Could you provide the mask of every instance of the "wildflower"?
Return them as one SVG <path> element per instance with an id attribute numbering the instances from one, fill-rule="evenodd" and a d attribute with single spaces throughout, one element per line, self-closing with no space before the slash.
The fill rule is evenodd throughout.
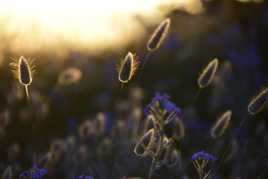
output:
<path id="1" fill-rule="evenodd" d="M 202 72 L 199 77 L 197 83 L 198 81 L 198 84 L 200 88 L 204 88 L 211 84 L 216 73 L 218 68 L 218 59 L 215 59 L 211 61 Z"/>
<path id="2" fill-rule="evenodd" d="M 145 115 L 149 115 L 151 113 L 155 111 L 157 111 L 157 109 L 161 109 L 164 110 L 164 113 L 175 113 L 180 115 L 181 114 L 181 110 L 177 107 L 175 103 L 174 103 L 169 100 L 169 96 L 165 94 L 156 93 L 154 98 L 152 100 L 149 105 L 146 106 L 144 110 L 145 114 Z"/>
<path id="3" fill-rule="evenodd" d="M 205 152 L 206 151 L 200 151 L 198 152 L 193 154 L 191 158 L 193 164 L 199 175 L 199 177 L 200 179 L 204 179 L 208 177 L 210 174 L 211 170 L 209 165 L 217 160 L 214 156 L 210 154 Z"/>
<path id="4" fill-rule="evenodd" d="M 43 168 L 38 168 L 38 166 L 34 164 L 32 168 L 29 170 L 23 171 L 19 176 L 20 179 L 42 179 L 44 176 L 45 175 L 47 174 L 47 170 Z"/>
<path id="5" fill-rule="evenodd" d="M 21 85 L 23 85 L 25 88 L 25 90 L 27 98 L 29 98 L 29 95 L 28 86 L 31 85 L 32 81 L 32 77 L 34 72 L 35 72 L 35 66 L 33 64 L 33 60 L 29 60 L 29 63 L 28 61 L 25 57 L 21 56 L 18 61 L 19 62 L 14 62 L 10 63 L 10 65 L 15 76 L 19 81 Z"/>
<path id="6" fill-rule="evenodd" d="M 139 156 L 144 156 L 149 155 L 152 157 L 152 161 L 150 169 L 148 178 L 150 179 L 152 175 L 154 170 L 165 164 L 170 165 L 176 163 L 177 152 L 172 150 L 171 148 L 173 144 L 173 139 L 169 140 L 172 138 L 179 140 L 184 136 L 184 127 L 182 123 L 179 119 L 181 112 L 179 108 L 175 104 L 169 100 L 169 97 L 165 94 L 156 93 L 155 97 L 152 100 L 150 104 L 146 106 L 144 110 L 146 115 L 148 116 L 144 126 L 145 130 L 149 129 L 136 145 L 134 152 Z M 171 127 L 171 130 L 165 130 L 170 127 Z M 168 135 L 170 131 L 172 135 Z"/>
<path id="7" fill-rule="evenodd" d="M 258 114 L 267 104 L 268 102 L 268 88 L 265 88 L 265 89 L 261 91 L 258 95 L 251 100 L 248 106 L 248 112 L 252 115 Z"/>
<path id="8" fill-rule="evenodd" d="M 20 179 L 31 179 L 31 173 L 28 171 L 23 171 L 19 176 Z"/>
<path id="9" fill-rule="evenodd" d="M 128 52 L 128 53 L 124 59 L 121 63 L 119 69 L 118 80 L 122 83 L 128 83 L 134 75 L 137 69 L 138 65 L 138 63 L 134 55 L 130 52 Z"/>
<path id="10" fill-rule="evenodd" d="M 78 176 L 73 177 L 73 179 L 94 179 L 90 176 L 82 175 Z"/>
<path id="11" fill-rule="evenodd" d="M 166 37 L 170 26 L 170 19 L 168 18 L 166 19 L 160 23 L 160 25 L 156 28 L 154 32 L 151 36 L 147 44 L 147 50 L 150 51 L 154 51 L 158 49 L 163 41 Z"/>
<path id="12" fill-rule="evenodd" d="M 210 134 L 212 138 L 217 138 L 223 135 L 225 131 L 229 125 L 231 119 L 232 113 L 233 112 L 229 110 L 225 112 L 216 122 L 213 126 L 210 131 Z"/>

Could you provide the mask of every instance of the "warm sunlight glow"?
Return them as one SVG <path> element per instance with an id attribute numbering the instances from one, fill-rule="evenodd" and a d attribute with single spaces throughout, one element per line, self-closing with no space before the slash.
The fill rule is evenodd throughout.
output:
<path id="1" fill-rule="evenodd" d="M 97 51 L 112 47 L 117 48 L 141 37 L 144 31 L 140 18 L 147 23 L 158 23 L 162 20 L 164 15 L 174 8 L 182 8 L 193 13 L 201 11 L 201 3 L 197 0 L 106 0 L 22 0 L 0 0 L 0 18 L 1 28 L 0 37 L 1 39 L 0 50 L 7 49 L 12 52 L 17 53 L 33 53 L 42 51 L 51 51 L 64 52 L 70 50 Z"/>

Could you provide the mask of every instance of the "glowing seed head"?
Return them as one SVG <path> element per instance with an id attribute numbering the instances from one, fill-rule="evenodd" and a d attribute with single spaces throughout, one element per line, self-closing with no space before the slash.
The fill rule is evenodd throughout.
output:
<path id="1" fill-rule="evenodd" d="M 212 138 L 217 138 L 223 135 L 230 123 L 231 118 L 232 114 L 232 111 L 229 110 L 227 111 L 223 114 L 222 115 L 216 122 L 212 127 L 210 131 L 210 134 Z"/>
<path id="2" fill-rule="evenodd" d="M 147 50 L 150 51 L 154 51 L 158 49 L 163 41 L 166 37 L 170 26 L 170 19 L 168 18 L 166 19 L 160 23 L 160 24 L 156 29 L 150 38 L 147 44 Z"/>
<path id="3" fill-rule="evenodd" d="M 19 60 L 19 65 L 18 72 L 19 78 L 19 82 L 24 85 L 30 85 L 32 81 L 32 75 L 31 68 L 27 60 L 27 59 L 22 56 L 21 56 Z"/>
<path id="4" fill-rule="evenodd" d="M 119 69 L 118 80 L 122 83 L 126 83 L 130 81 L 134 75 L 137 69 L 138 65 L 137 61 L 136 60 L 134 55 L 130 52 L 128 52 L 128 53 L 122 62 Z"/>
<path id="5" fill-rule="evenodd" d="M 27 60 L 25 57 L 21 56 L 17 62 L 10 63 L 10 65 L 15 76 L 19 81 L 25 88 L 26 94 L 28 99 L 29 96 L 28 87 L 32 82 L 33 78 L 32 80 L 33 73 L 35 72 L 35 67 L 32 60 Z"/>
<path id="6" fill-rule="evenodd" d="M 258 95 L 251 100 L 248 106 L 248 112 L 252 115 L 258 114 L 268 103 L 268 88 L 267 88 L 263 90 L 258 94 Z"/>
<path id="7" fill-rule="evenodd" d="M 218 68 L 218 59 L 215 59 L 211 61 L 202 72 L 199 77 L 198 80 L 198 84 L 200 88 L 204 88 L 211 84 L 216 73 Z"/>
<path id="8" fill-rule="evenodd" d="M 150 155 L 148 156 L 154 156 L 158 154 L 160 149 L 160 143 L 161 141 L 159 137 L 155 131 L 154 129 L 150 129 L 145 133 L 137 143 L 134 149 L 134 153 L 138 156 L 143 157 Z"/>

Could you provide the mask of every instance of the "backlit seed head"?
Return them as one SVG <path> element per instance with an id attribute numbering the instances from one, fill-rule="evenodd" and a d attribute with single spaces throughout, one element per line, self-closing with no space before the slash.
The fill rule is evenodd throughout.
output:
<path id="1" fill-rule="evenodd" d="M 19 62 L 14 62 L 10 63 L 10 65 L 15 76 L 19 81 L 25 88 L 26 94 L 29 98 L 28 87 L 32 82 L 32 77 L 35 71 L 35 66 L 33 64 L 33 60 L 29 59 L 28 61 L 25 57 L 21 56 L 18 61 Z"/>
<path id="2" fill-rule="evenodd" d="M 232 112 L 233 111 L 229 110 L 227 111 L 223 114 L 221 116 L 215 123 L 212 127 L 210 131 L 210 134 L 212 138 L 217 138 L 222 136 L 226 130 L 230 123 L 231 118 L 232 114 Z"/>
<path id="3" fill-rule="evenodd" d="M 147 44 L 147 50 L 150 51 L 154 51 L 158 49 L 162 43 L 165 38 L 166 38 L 170 25 L 170 19 L 168 18 L 166 19 L 160 23 L 160 25 L 156 28 L 154 32 L 151 36 Z"/>
<path id="4" fill-rule="evenodd" d="M 213 80 L 218 68 L 218 59 L 215 59 L 211 61 L 202 72 L 199 77 L 197 83 L 198 81 L 198 85 L 200 88 L 204 88 L 211 84 L 211 83 Z"/>
<path id="5" fill-rule="evenodd" d="M 157 133 L 154 129 L 150 129 L 145 133 L 137 143 L 134 149 L 134 153 L 138 156 L 143 157 L 150 155 L 148 156 L 154 156 L 158 154 L 160 149 L 160 144 L 161 140 L 159 140 L 159 137 Z"/>
<path id="6" fill-rule="evenodd" d="M 128 53 L 124 59 L 121 63 L 119 69 L 118 80 L 122 83 L 127 83 L 131 80 L 135 73 L 138 67 L 138 63 L 136 57 L 130 52 L 128 52 Z"/>
<path id="7" fill-rule="evenodd" d="M 263 90 L 256 96 L 251 100 L 248 106 L 248 112 L 252 115 L 258 114 L 262 109 L 263 111 L 263 109 L 268 103 L 268 88 L 267 88 Z"/>

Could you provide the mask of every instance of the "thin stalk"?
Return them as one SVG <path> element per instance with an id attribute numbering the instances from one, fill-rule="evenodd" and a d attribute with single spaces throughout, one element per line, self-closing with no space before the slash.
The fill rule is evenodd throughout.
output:
<path id="1" fill-rule="evenodd" d="M 155 162 L 155 158 L 153 158 L 151 164 L 148 176 L 148 179 L 151 179 L 153 173 Z"/>
<path id="2" fill-rule="evenodd" d="M 27 99 L 29 100 L 29 94 L 28 85 L 25 85 L 25 90 Z"/>

